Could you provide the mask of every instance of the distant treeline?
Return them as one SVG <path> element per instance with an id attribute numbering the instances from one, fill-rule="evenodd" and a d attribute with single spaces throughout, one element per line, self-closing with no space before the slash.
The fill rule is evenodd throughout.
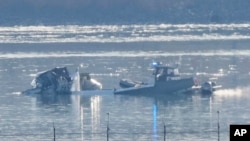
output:
<path id="1" fill-rule="evenodd" d="M 218 23 L 240 23 L 249 22 L 250 18 L 250 0 L 206 0 L 208 1 L 200 0 L 0 0 L 0 25 L 39 24 L 118 24 L 141 23 Z"/>

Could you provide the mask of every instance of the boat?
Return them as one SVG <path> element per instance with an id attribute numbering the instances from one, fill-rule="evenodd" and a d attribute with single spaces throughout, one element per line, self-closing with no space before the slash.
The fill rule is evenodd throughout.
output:
<path id="1" fill-rule="evenodd" d="M 122 81 L 121 79 L 119 83 L 120 87 L 125 88 L 135 87 L 143 85 L 147 85 L 147 83 L 140 81 L 133 81 L 129 79 L 122 79 Z"/>
<path id="2" fill-rule="evenodd" d="M 71 93 L 72 80 L 66 67 L 58 67 L 42 72 L 38 73 L 31 83 L 32 88 L 27 90 L 22 93 L 26 94 L 50 94 L 54 93 L 67 94 Z"/>
<path id="3" fill-rule="evenodd" d="M 216 82 L 212 81 L 207 81 L 202 84 L 200 90 L 201 88 L 201 93 L 204 94 L 211 94 L 218 89 L 222 87 L 221 85 L 216 85 Z"/>
<path id="4" fill-rule="evenodd" d="M 212 87 L 215 86 L 215 83 L 210 81 L 207 81 L 205 82 L 201 85 L 201 93 L 204 94 L 209 94 L 214 93 L 212 92 L 216 90 Z"/>
<path id="5" fill-rule="evenodd" d="M 214 92 L 215 91 L 223 87 L 221 86 L 223 85 L 217 85 L 215 81 L 214 81 L 208 80 L 210 81 L 206 81 L 204 82 L 200 84 L 202 85 L 198 85 L 198 84 L 192 87 L 192 89 L 190 89 L 191 91 L 196 93 L 203 94 L 213 94 Z"/>
<path id="6" fill-rule="evenodd" d="M 167 94 L 176 92 L 180 91 L 184 91 L 190 89 L 191 89 L 194 84 L 194 80 L 193 77 L 183 78 L 181 77 L 179 73 L 178 66 L 172 66 L 164 65 L 159 62 L 155 62 L 157 63 L 153 63 L 154 73 L 153 71 L 154 81 L 152 84 L 148 83 L 136 83 L 136 81 L 125 81 L 131 85 L 127 84 L 126 86 L 131 86 L 127 88 L 116 89 L 114 90 L 114 94 L 127 94 L 136 95 L 141 94 L 145 95 L 148 94 L 152 95 L 157 94 Z M 121 80 L 120 83 L 121 85 Z"/>

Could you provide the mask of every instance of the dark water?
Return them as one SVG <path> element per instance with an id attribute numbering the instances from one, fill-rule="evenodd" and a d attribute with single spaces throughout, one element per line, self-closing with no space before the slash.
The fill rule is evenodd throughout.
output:
<path id="1" fill-rule="evenodd" d="M 218 116 L 217 111 L 220 111 L 219 115 L 220 131 L 220 140 L 224 141 L 229 141 L 229 124 L 249 124 L 250 110 L 249 111 L 250 101 L 249 91 L 250 79 L 250 69 L 248 65 L 250 61 L 249 40 L 220 40 L 218 41 L 192 41 L 170 42 L 155 42 L 149 41 L 145 42 L 113 43 L 72 43 L 4 44 L 0 44 L 0 136 L 1 140 L 53 140 L 53 123 L 56 129 L 56 136 L 57 140 L 74 140 L 89 141 L 106 140 L 106 128 L 109 114 L 110 140 L 120 140 L 129 141 L 133 140 L 154 141 L 158 141 L 163 140 L 164 123 L 166 126 L 166 140 L 177 141 L 195 141 L 193 140 L 206 141 L 217 140 L 218 136 L 217 132 L 218 120 Z M 113 95 L 111 91 L 107 91 L 103 93 L 85 94 L 87 93 L 74 93 L 71 95 L 30 96 L 20 95 L 20 92 L 30 87 L 30 83 L 36 73 L 59 66 L 66 66 L 72 74 L 78 66 L 82 66 L 81 70 L 91 73 L 92 77 L 100 81 L 105 89 L 119 88 L 118 83 L 121 78 L 130 78 L 136 80 L 149 81 L 152 71 L 149 64 L 154 60 L 161 61 L 165 63 L 180 63 L 180 71 L 183 76 L 195 76 L 200 82 L 212 79 L 216 81 L 218 85 L 222 85 L 221 89 L 217 91 L 212 95 L 188 94 L 168 94 L 165 96 L 156 96 L 152 92 L 152 97 Z"/>

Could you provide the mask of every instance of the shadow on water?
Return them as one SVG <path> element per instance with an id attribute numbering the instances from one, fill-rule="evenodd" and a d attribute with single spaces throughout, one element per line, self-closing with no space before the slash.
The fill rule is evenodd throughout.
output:
<path id="1" fill-rule="evenodd" d="M 74 92 L 67 94 L 53 93 L 49 92 L 51 93 L 47 93 L 31 94 L 27 94 L 27 96 L 30 96 L 35 98 L 37 102 L 37 104 L 46 105 L 60 105 L 65 106 L 73 104 L 80 104 L 89 107 L 90 104 L 91 106 L 91 98 L 93 97 L 97 97 L 104 96 L 104 95 L 97 92 L 91 92 L 90 94 L 83 92 Z"/>
<path id="2" fill-rule="evenodd" d="M 110 99 L 117 100 L 122 103 L 125 102 L 129 102 L 133 100 L 134 99 L 140 100 L 142 99 L 146 99 L 154 102 L 154 104 L 159 104 L 167 106 L 170 103 L 177 103 L 181 101 L 183 102 L 187 102 L 193 98 L 194 97 L 198 97 L 208 99 L 214 96 L 218 92 L 211 94 L 202 94 L 199 92 L 193 92 L 185 93 L 181 92 L 177 93 L 169 93 L 161 94 L 157 93 L 149 94 L 138 94 L 134 95 L 130 94 L 126 95 L 114 94 L 111 91 L 103 92 L 102 93 L 93 91 L 94 92 L 87 93 L 83 92 L 79 92 L 68 94 L 49 93 L 49 94 L 45 93 L 41 94 L 27 95 L 30 96 L 35 97 L 37 102 L 43 105 L 69 105 L 74 103 L 77 101 L 81 102 L 78 104 L 84 105 L 88 107 L 91 103 L 91 98 L 96 97 L 101 97 L 104 99 Z"/>
<path id="3" fill-rule="evenodd" d="M 44 105 L 67 105 L 72 103 L 71 99 L 71 95 L 67 95 L 53 94 L 48 95 L 42 94 L 38 94 L 34 97 L 36 97 L 37 101 Z"/>
<path id="4" fill-rule="evenodd" d="M 190 100 L 194 97 L 198 97 L 206 99 L 212 98 L 213 94 L 203 94 L 199 92 L 191 92 L 187 93 L 179 92 L 180 93 L 176 93 L 158 94 L 157 93 L 151 94 L 146 94 L 128 95 L 115 95 L 115 97 L 120 97 L 118 98 L 122 101 L 120 102 L 125 102 L 135 98 L 136 99 L 145 98 L 153 100 L 154 104 L 162 104 L 168 107 L 169 103 L 177 103 L 182 101 L 186 102 Z"/>

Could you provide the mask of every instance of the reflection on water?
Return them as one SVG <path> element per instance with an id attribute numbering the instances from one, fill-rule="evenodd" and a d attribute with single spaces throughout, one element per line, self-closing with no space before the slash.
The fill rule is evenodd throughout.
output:
<path id="1" fill-rule="evenodd" d="M 154 103 L 153 108 L 153 129 L 154 137 L 154 141 L 157 141 L 157 137 L 156 139 L 157 135 L 157 107 Z"/>
<path id="2" fill-rule="evenodd" d="M 94 94 L 54 95 L 36 95 L 35 106 L 36 113 L 34 116 L 40 120 L 44 120 L 38 116 L 43 116 L 47 110 L 55 109 L 54 113 L 56 117 L 54 120 L 56 126 L 58 139 L 66 140 L 74 138 L 74 139 L 83 141 L 88 140 L 106 140 L 106 133 L 107 117 L 106 113 L 110 113 L 110 126 L 111 130 L 110 135 L 110 140 L 152 140 L 156 141 L 163 140 L 164 134 L 163 135 L 164 124 L 166 124 L 166 140 L 183 140 L 183 136 L 187 140 L 217 140 L 217 111 L 220 111 L 221 138 L 228 140 L 228 130 L 229 124 L 237 122 L 237 117 L 234 116 L 237 110 L 244 116 L 239 117 L 245 122 L 247 122 L 247 113 L 249 110 L 244 108 L 244 104 L 239 103 L 242 96 L 243 97 L 249 98 L 246 93 L 250 89 L 247 87 L 243 88 L 229 89 L 222 89 L 217 91 L 211 95 L 202 95 L 198 93 L 190 94 L 162 95 L 146 97 L 142 96 L 131 96 L 117 95 L 115 96 L 111 93 L 102 95 L 98 93 Z M 67 116 L 67 112 L 71 113 L 71 115 Z M 234 111 L 227 109 L 231 107 Z M 67 117 L 67 121 L 65 123 L 65 117 Z M 70 128 L 67 130 L 63 130 L 66 128 Z"/>
<path id="3" fill-rule="evenodd" d="M 44 94 L 42 95 L 36 95 L 37 101 L 42 102 L 39 104 L 46 105 L 67 105 L 72 103 L 72 100 L 70 99 L 70 95 L 62 95 L 54 94 L 50 94 L 48 95 Z"/>
<path id="4" fill-rule="evenodd" d="M 222 98 L 223 97 L 227 98 L 227 97 L 231 98 L 229 97 L 237 97 L 235 98 L 239 97 L 238 98 L 242 97 L 243 94 L 242 89 L 238 88 L 234 89 L 225 89 L 219 90 L 215 92 L 214 91 L 214 95 L 216 95 L 218 97 Z"/>
<path id="5" fill-rule="evenodd" d="M 97 131 L 95 130 L 99 127 L 97 126 L 100 125 L 100 111 L 101 97 L 99 96 L 93 96 L 95 97 L 91 97 L 90 102 L 91 100 L 91 107 L 90 105 L 91 112 L 92 124 L 91 122 L 92 126 L 92 131 Z"/>
<path id="6" fill-rule="evenodd" d="M 250 89 L 247 87 L 239 87 L 241 88 L 229 89 L 221 89 L 210 95 L 201 95 L 200 93 L 167 95 L 143 96 L 131 96 L 117 95 L 115 96 L 111 93 L 104 94 L 94 93 L 89 94 L 83 93 L 77 93 L 73 95 L 36 95 L 36 109 L 40 116 L 44 114 L 39 111 L 43 107 L 50 109 L 57 106 L 56 115 L 64 115 L 68 108 L 71 108 L 70 113 L 72 113 L 68 120 L 72 120 L 70 124 L 77 124 L 69 130 L 60 130 L 56 132 L 64 139 L 75 138 L 79 140 L 104 140 L 106 136 L 106 127 L 107 117 L 106 113 L 109 112 L 111 117 L 110 124 L 111 131 L 110 134 L 110 139 L 115 140 L 119 139 L 130 140 L 144 140 L 151 139 L 155 141 L 162 140 L 164 135 L 163 128 L 165 123 L 167 127 L 167 140 L 182 140 L 183 136 L 188 140 L 216 140 L 217 136 L 217 111 L 220 111 L 221 125 L 221 137 L 226 138 L 227 140 L 228 126 L 232 123 L 236 122 L 235 112 L 238 111 L 243 115 L 242 119 L 247 123 L 247 115 L 242 113 L 250 110 L 244 109 L 245 105 L 240 103 L 242 97 L 249 99 L 247 93 Z M 63 120 L 59 117 L 54 121 L 57 128 L 69 128 L 64 126 L 60 127 L 58 123 L 63 124 Z M 59 109 L 57 108 L 63 105 L 64 109 Z M 234 109 L 234 112 L 229 110 L 230 108 Z"/>

